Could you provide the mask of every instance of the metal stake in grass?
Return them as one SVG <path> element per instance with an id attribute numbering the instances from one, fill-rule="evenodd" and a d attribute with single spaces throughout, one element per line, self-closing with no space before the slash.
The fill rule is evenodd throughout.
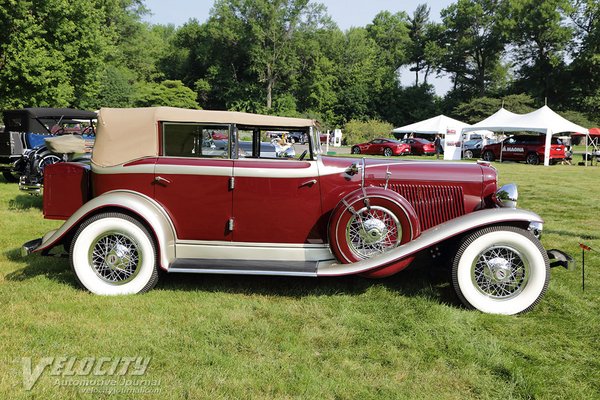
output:
<path id="1" fill-rule="evenodd" d="M 585 251 L 593 251 L 597 252 L 597 251 L 586 245 L 582 243 L 579 243 L 579 245 L 582 250 L 582 291 L 586 290 L 585 289 Z"/>

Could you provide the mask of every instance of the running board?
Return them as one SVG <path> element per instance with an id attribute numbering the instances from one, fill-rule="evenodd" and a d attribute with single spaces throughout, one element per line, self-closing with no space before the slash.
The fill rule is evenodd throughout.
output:
<path id="1" fill-rule="evenodd" d="M 226 260 L 204 259 L 177 259 L 169 265 L 168 272 L 185 273 L 226 274 L 255 275 L 292 276 L 299 276 L 316 277 L 317 266 L 318 262 L 288 261 L 258 260 Z"/>

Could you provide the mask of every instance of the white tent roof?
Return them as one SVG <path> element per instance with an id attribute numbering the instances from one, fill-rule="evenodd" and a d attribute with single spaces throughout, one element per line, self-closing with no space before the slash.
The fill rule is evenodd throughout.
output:
<path id="1" fill-rule="evenodd" d="M 483 129 L 494 131 L 495 130 L 503 130 L 507 120 L 508 121 L 520 115 L 509 111 L 502 107 L 497 112 L 483 120 L 477 123 L 465 128 L 463 128 L 463 132 L 466 132 Z"/>
<path id="2" fill-rule="evenodd" d="M 543 107 L 535 111 L 525 114 L 516 114 L 502 108 L 496 113 L 482 121 L 469 127 L 463 129 L 463 132 L 480 129 L 484 129 L 494 131 L 503 131 L 507 132 L 514 131 L 531 131 L 554 134 L 564 132 L 588 133 L 588 129 L 582 127 L 567 120 L 559 115 L 547 106 Z"/>
<path id="3" fill-rule="evenodd" d="M 459 131 L 466 127 L 469 127 L 470 125 L 460 121 L 448 117 L 444 115 L 440 115 L 435 117 L 415 123 L 401 127 L 392 130 L 393 133 L 410 133 L 433 134 L 445 134 L 449 128 Z"/>

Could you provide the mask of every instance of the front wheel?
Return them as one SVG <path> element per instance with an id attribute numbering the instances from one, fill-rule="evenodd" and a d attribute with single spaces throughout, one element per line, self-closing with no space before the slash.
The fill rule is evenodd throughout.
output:
<path id="1" fill-rule="evenodd" d="M 353 147 L 352 146 L 351 153 L 354 154 L 360 154 L 361 152 L 359 147 L 357 146 Z"/>
<path id="2" fill-rule="evenodd" d="M 452 269 L 452 280 L 456 293 L 465 306 L 479 310 L 486 313 L 512 315 L 529 311 L 540 301 L 547 288 L 549 280 L 549 262 L 547 254 L 538 239 L 526 230 L 510 226 L 498 226 L 479 230 L 466 237 L 462 242 L 455 256 Z"/>
<path id="3" fill-rule="evenodd" d="M 474 155 L 473 156 L 473 151 L 471 150 L 465 150 L 464 154 L 464 158 L 467 159 L 472 159 Z"/>
<path id="4" fill-rule="evenodd" d="M 79 283 L 92 293 L 103 295 L 116 295 L 140 293 L 145 292 L 154 287 L 158 279 L 156 250 L 153 238 L 141 223 L 128 215 L 117 213 L 103 213 L 86 220 L 77 231 L 70 247 L 71 265 Z"/>

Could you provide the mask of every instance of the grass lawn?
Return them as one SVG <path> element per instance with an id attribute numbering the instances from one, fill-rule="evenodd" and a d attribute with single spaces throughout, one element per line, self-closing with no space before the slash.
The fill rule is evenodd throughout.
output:
<path id="1" fill-rule="evenodd" d="M 18 193 L 17 186 L 0 180 L 0 302 L 0 399 L 27 398 L 56 399 L 97 397 L 116 398 L 101 391 L 136 389 L 143 394 L 122 394 L 115 397 L 153 398 L 260 399 L 270 398 L 335 399 L 585 399 L 600 398 L 600 253 L 586 253 L 586 291 L 581 291 L 581 241 L 600 250 L 600 167 L 536 166 L 512 163 L 497 164 L 501 184 L 515 182 L 519 185 L 521 207 L 536 211 L 546 220 L 543 242 L 546 248 L 559 248 L 571 253 L 577 259 L 577 271 L 553 269 L 549 291 L 532 313 L 513 317 L 487 315 L 461 307 L 444 275 L 430 273 L 431 261 L 382 281 L 351 277 L 324 279 L 187 275 L 163 276 L 156 289 L 144 295 L 121 297 L 97 297 L 78 288 L 67 259 L 32 256 L 25 259 L 19 255 L 19 245 L 59 226 L 61 222 L 42 219 L 41 199 Z M 31 357 L 33 370 L 44 357 L 66 357 L 78 361 L 108 357 L 111 364 L 126 356 L 151 358 L 145 375 L 105 376 L 61 376 L 65 369 L 47 367 L 30 391 L 24 389 L 23 358 Z M 101 392 L 88 395 L 90 388 Z"/>

